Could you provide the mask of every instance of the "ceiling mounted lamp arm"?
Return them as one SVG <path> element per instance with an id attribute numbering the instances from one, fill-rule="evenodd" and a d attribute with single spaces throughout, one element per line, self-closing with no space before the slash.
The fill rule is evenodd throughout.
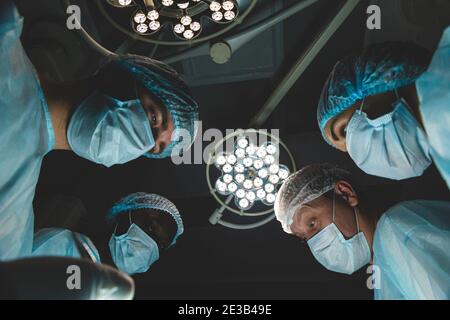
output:
<path id="1" fill-rule="evenodd" d="M 183 51 L 175 55 L 165 58 L 163 62 L 170 63 L 175 63 L 187 59 L 202 56 L 211 55 L 214 60 L 223 63 L 227 62 L 227 59 L 216 59 L 215 55 L 216 53 L 216 49 L 220 50 L 218 54 L 222 53 L 221 51 L 226 50 L 227 52 L 223 53 L 225 57 L 229 57 L 243 46 L 262 33 L 279 23 L 289 18 L 319 1 L 320 0 L 305 0 L 291 6 L 291 7 L 284 9 L 268 18 L 234 34 L 211 46 L 209 42 Z"/>
<path id="2" fill-rule="evenodd" d="M 218 224 L 230 228 L 240 230 L 248 230 L 257 228 L 262 226 L 268 223 L 274 219 L 276 215 L 272 214 L 264 219 L 255 223 L 247 224 L 238 224 L 232 223 L 222 220 L 223 213 L 225 210 L 225 206 L 221 206 L 220 208 L 216 209 L 210 217 L 209 222 L 213 225 Z M 229 196 L 225 201 L 225 204 L 229 204 L 233 198 L 233 196 Z"/>
<path id="3" fill-rule="evenodd" d="M 144 11 L 148 8 L 146 7 L 154 7 L 154 3 L 153 0 L 134 0 L 137 6 L 143 11 Z"/>
<path id="4" fill-rule="evenodd" d="M 227 43 L 233 54 L 240 48 L 244 45 L 249 42 L 262 33 L 276 25 L 281 22 L 287 19 L 300 12 L 319 1 L 320 0 L 304 0 L 287 8 L 260 22 L 242 31 L 237 34 L 224 39 L 223 42 Z"/>
<path id="5" fill-rule="evenodd" d="M 88 32 L 84 29 L 81 23 L 81 21 L 78 21 L 77 17 L 75 15 L 74 18 L 77 19 L 77 22 L 80 27 L 77 31 L 80 32 L 80 33 L 87 43 L 88 42 L 93 48 L 93 49 L 102 55 L 106 57 L 117 57 L 117 54 L 109 50 L 98 43 L 95 39 L 90 36 Z M 63 3 L 65 4 L 66 8 L 70 6 L 71 6 L 71 4 L 70 0 L 64 0 Z"/>
<path id="6" fill-rule="evenodd" d="M 250 127 L 259 127 L 263 125 L 296 82 L 313 61 L 334 34 L 350 15 L 360 2 L 360 0 L 346 0 L 338 12 L 326 27 L 316 38 L 297 61 L 277 87 L 265 104 L 250 122 Z"/>
<path id="7" fill-rule="evenodd" d="M 270 222 L 275 218 L 275 214 L 271 214 L 271 215 L 264 219 L 258 222 L 250 224 L 241 225 L 228 222 L 220 220 L 217 223 L 221 225 L 232 229 L 243 230 L 248 230 L 258 228 Z"/>

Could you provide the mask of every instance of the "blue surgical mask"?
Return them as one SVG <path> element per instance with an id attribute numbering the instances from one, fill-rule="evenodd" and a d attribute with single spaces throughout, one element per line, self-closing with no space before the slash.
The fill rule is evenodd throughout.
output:
<path id="1" fill-rule="evenodd" d="M 133 223 L 132 222 L 128 230 L 124 235 L 116 236 L 114 232 L 109 242 L 110 251 L 112 258 L 118 269 L 131 275 L 134 274 L 147 272 L 151 265 L 159 259 L 159 249 L 157 243 L 144 231 L 140 227 Z"/>
<path id="2" fill-rule="evenodd" d="M 68 129 L 67 136 L 69 144 L 73 151 L 81 157 L 97 163 L 109 167 L 113 165 L 126 163 L 139 157 L 148 152 L 156 145 L 152 133 L 149 120 L 146 113 L 141 104 L 139 99 L 123 102 L 97 92 L 88 97 L 75 111 L 71 118 Z"/>
<path id="3" fill-rule="evenodd" d="M 351 274 L 358 270 L 370 262 L 371 254 L 370 248 L 364 235 L 359 228 L 358 217 L 354 209 L 357 227 L 357 233 L 351 239 L 345 239 L 343 235 L 334 223 L 335 209 L 335 199 L 333 194 L 333 219 L 332 223 L 323 229 L 311 238 L 307 242 L 316 260 L 329 270 L 336 272 L 347 274 Z"/>
<path id="4" fill-rule="evenodd" d="M 407 104 L 404 99 L 399 98 L 394 105 L 394 110 L 390 113 L 384 115 L 374 120 L 368 119 L 367 115 L 360 110 L 356 110 L 347 127 L 346 142 L 349 155 L 360 168 L 367 173 L 376 176 L 399 180 L 420 176 L 431 163 L 427 139 L 423 131 L 411 112 Z"/>

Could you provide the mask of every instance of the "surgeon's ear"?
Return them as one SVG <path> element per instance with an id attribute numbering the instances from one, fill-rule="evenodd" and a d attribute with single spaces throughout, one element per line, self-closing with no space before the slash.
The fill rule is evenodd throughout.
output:
<path id="1" fill-rule="evenodd" d="M 358 206 L 359 202 L 358 196 L 357 195 L 352 186 L 349 182 L 342 180 L 341 180 L 336 183 L 335 189 L 335 193 L 339 196 L 341 196 L 344 201 L 348 203 L 350 207 L 354 207 Z"/>

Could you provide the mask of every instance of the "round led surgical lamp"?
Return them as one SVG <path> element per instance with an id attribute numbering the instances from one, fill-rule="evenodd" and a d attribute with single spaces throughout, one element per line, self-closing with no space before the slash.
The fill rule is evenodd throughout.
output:
<path id="1" fill-rule="evenodd" d="M 250 229 L 262 226 L 274 219 L 273 208 L 277 191 L 285 179 L 296 170 L 295 160 L 286 145 L 277 137 L 262 130 L 248 129 L 250 130 L 242 130 L 229 134 L 217 143 L 211 153 L 206 168 L 206 177 L 210 193 L 221 206 L 212 215 L 209 220 L 211 224 L 220 224 L 227 227 L 237 229 Z M 262 220 L 255 223 L 241 225 L 224 221 L 222 217 L 225 209 L 243 217 L 266 217 Z M 281 151 L 286 152 L 290 159 L 292 171 L 286 165 L 279 163 L 279 156 Z M 271 140 L 260 145 L 256 144 L 249 138 L 256 135 L 263 136 Z M 233 141 L 233 149 L 218 153 L 219 149 L 230 140 Z M 211 170 L 213 166 L 221 174 L 214 182 L 211 177 Z M 268 207 L 265 211 L 254 212 L 250 210 L 257 205 Z"/>
<path id="2" fill-rule="evenodd" d="M 210 40 L 215 38 L 229 31 L 241 23 L 244 19 L 251 12 L 258 0 L 246 0 L 250 3 L 241 15 L 240 9 L 242 0 L 96 0 L 100 11 L 105 17 L 115 28 L 134 39 L 154 44 L 163 45 L 186 45 L 186 43 L 192 44 Z M 117 22 L 106 10 L 105 4 L 121 9 L 129 10 L 131 26 L 127 28 Z M 224 25 L 220 30 L 204 36 L 200 36 L 203 31 L 204 24 L 212 24 L 217 26 Z M 160 40 L 160 36 L 170 29 L 177 40 L 171 41 Z"/>

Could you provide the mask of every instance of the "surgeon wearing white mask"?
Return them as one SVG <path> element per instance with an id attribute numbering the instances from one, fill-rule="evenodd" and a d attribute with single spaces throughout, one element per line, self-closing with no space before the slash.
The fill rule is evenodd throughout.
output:
<path id="1" fill-rule="evenodd" d="M 415 45 L 406 43 L 382 43 L 367 48 L 359 55 L 346 57 L 335 65 L 323 89 L 317 112 L 318 122 L 325 140 L 340 151 L 347 152 L 360 169 L 369 174 L 396 180 L 400 180 L 420 176 L 434 162 L 450 188 L 450 156 L 448 152 L 448 132 L 450 117 L 450 50 L 448 45 L 450 40 L 450 27 L 445 32 L 432 60 L 430 54 L 424 49 Z"/>
<path id="2" fill-rule="evenodd" d="M 184 229 L 182 218 L 175 205 L 167 199 L 159 195 L 140 192 L 130 195 L 122 199 L 110 209 L 107 216 L 107 220 L 112 228 L 112 234 L 109 240 L 109 247 L 112 260 L 118 269 L 131 275 L 139 273 L 144 273 L 148 271 L 152 265 L 158 261 L 165 251 L 175 244 L 179 236 L 183 233 Z"/>
<path id="3" fill-rule="evenodd" d="M 370 263 L 379 267 L 380 282 L 374 292 L 375 299 L 450 299 L 450 254 L 447 249 L 450 238 L 450 203 L 439 201 L 412 201 L 401 203 L 391 207 L 379 199 L 377 203 L 373 203 L 361 196 L 360 190 L 356 189 L 349 173 L 330 164 L 309 165 L 290 176 L 279 190 L 275 204 L 275 213 L 284 231 L 305 241 L 318 262 L 331 271 L 347 274 L 352 274 Z"/>

